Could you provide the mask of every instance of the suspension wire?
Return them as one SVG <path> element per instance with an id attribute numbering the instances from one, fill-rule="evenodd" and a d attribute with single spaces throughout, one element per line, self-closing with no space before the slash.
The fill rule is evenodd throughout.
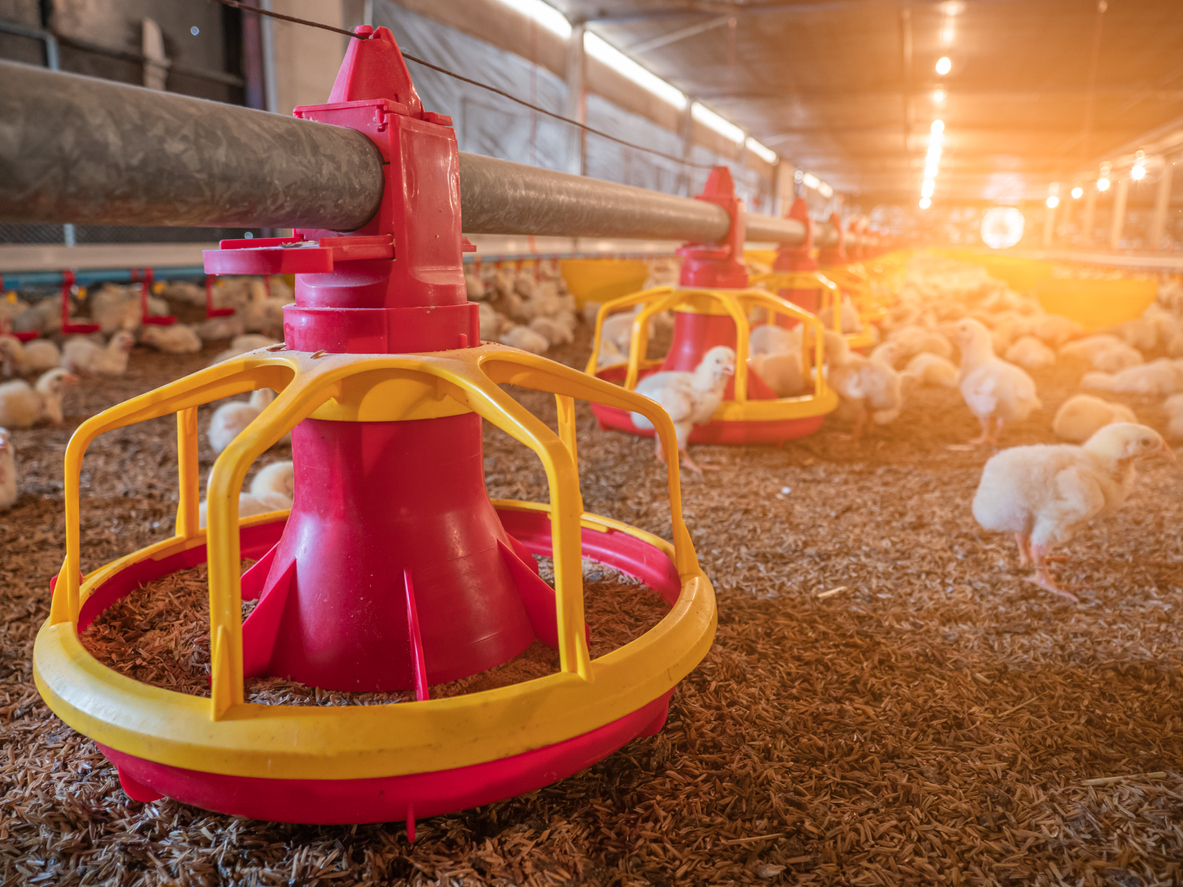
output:
<path id="1" fill-rule="evenodd" d="M 716 164 L 703 164 L 660 151 L 653 148 L 631 142 L 562 115 L 520 98 L 499 88 L 465 76 L 402 51 L 404 59 L 449 77 L 492 93 L 531 110 L 580 129 L 585 132 L 632 149 L 657 156 L 670 161 L 682 167 L 711 170 Z M 356 39 L 367 39 L 369 35 L 359 35 L 348 30 L 317 22 L 310 21 L 250 6 L 238 0 L 216 0 L 225 5 L 252 14 L 267 16 L 340 34 Z"/>

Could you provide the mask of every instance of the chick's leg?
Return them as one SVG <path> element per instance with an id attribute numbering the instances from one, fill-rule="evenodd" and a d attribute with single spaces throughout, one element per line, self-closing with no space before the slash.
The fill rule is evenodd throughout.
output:
<path id="1" fill-rule="evenodd" d="M 1031 554 L 1029 535 L 1020 532 L 1016 532 L 1015 537 L 1019 551 L 1019 563 L 1020 567 L 1025 567 L 1030 566 L 1033 562 Z"/>
<path id="2" fill-rule="evenodd" d="M 1047 565 L 1048 557 L 1048 551 L 1046 546 L 1035 542 L 1031 547 L 1031 554 L 1037 571 L 1026 580 L 1046 589 L 1073 602 L 1079 602 L 1079 598 L 1067 590 L 1059 586 L 1049 573 Z"/>
<path id="3" fill-rule="evenodd" d="M 989 437 L 988 443 L 993 446 L 998 446 L 999 438 L 1004 422 L 1004 421 L 1000 416 L 996 421 L 994 428 Z"/>
<path id="4" fill-rule="evenodd" d="M 970 440 L 968 443 L 972 445 L 979 445 L 991 442 L 991 438 L 990 417 L 986 416 L 979 416 L 978 418 L 982 430 L 979 436 Z"/>

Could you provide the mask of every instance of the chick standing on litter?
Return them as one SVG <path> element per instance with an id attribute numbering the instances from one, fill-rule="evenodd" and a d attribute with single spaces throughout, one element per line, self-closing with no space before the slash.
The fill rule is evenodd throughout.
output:
<path id="1" fill-rule="evenodd" d="M 949 361 L 935 354 L 925 352 L 917 354 L 909 361 L 901 375 L 904 380 L 911 379 L 921 385 L 953 388 L 957 387 L 959 375 L 958 368 Z"/>
<path id="2" fill-rule="evenodd" d="M 3 371 L 6 376 L 40 373 L 60 365 L 61 352 L 52 341 L 45 339 L 37 339 L 22 344 L 16 337 L 0 334 L 0 358 L 3 362 Z"/>
<path id="3" fill-rule="evenodd" d="M 1121 404 L 1113 403 L 1091 395 L 1082 394 L 1071 397 L 1063 403 L 1057 412 L 1053 422 L 1053 432 L 1059 439 L 1074 443 L 1083 443 L 1102 427 L 1117 422 L 1137 423 L 1138 419 L 1131 409 Z"/>
<path id="4" fill-rule="evenodd" d="M 249 492 L 240 493 L 238 513 L 240 519 L 255 515 L 290 509 L 294 498 L 294 477 L 293 462 L 283 461 L 266 466 L 258 472 L 250 484 Z M 199 527 L 205 527 L 207 522 L 207 502 L 203 501 L 199 506 Z"/>
<path id="5" fill-rule="evenodd" d="M 979 420 L 983 433 L 970 443 L 996 445 L 1004 423 L 1023 420 L 1042 405 L 1037 395 L 1035 383 L 1026 372 L 994 355 L 989 330 L 979 321 L 968 318 L 957 322 L 957 343 L 962 351 L 959 384 L 963 398 L 970 410 Z"/>
<path id="6" fill-rule="evenodd" d="M 987 461 L 973 503 L 973 515 L 984 529 L 1014 533 L 1019 549 L 1021 567 L 1033 563 L 1035 572 L 1029 581 L 1075 601 L 1075 596 L 1057 586 L 1046 567 L 1051 546 L 1068 542 L 1074 534 L 1096 518 L 1107 516 L 1123 505 L 1133 489 L 1137 463 L 1153 459 L 1175 459 L 1175 455 L 1155 430 L 1133 423 L 1116 423 L 1101 428 L 1082 447 L 1069 444 L 1019 446 L 1002 451 Z"/>
<path id="7" fill-rule="evenodd" d="M 134 337 L 129 331 L 121 330 L 114 333 L 105 348 L 85 336 L 77 336 L 68 340 L 63 348 L 61 365 L 72 373 L 83 375 L 122 375 L 126 370 L 130 351 L 134 344 Z"/>
<path id="8" fill-rule="evenodd" d="M 18 497 L 17 479 L 14 452 L 10 432 L 5 428 L 0 428 L 0 511 L 5 511 L 12 507 Z"/>
<path id="9" fill-rule="evenodd" d="M 63 420 L 62 400 L 66 386 L 76 383 L 78 378 L 60 367 L 44 372 L 33 388 L 24 380 L 17 380 L 0 385 L 0 425 L 11 427 L 27 427 L 44 420 L 59 425 Z"/>
<path id="10" fill-rule="evenodd" d="M 843 336 L 827 328 L 825 332 L 825 355 L 828 366 L 827 380 L 840 398 L 839 413 L 842 418 L 852 419 L 855 423 L 849 438 L 858 441 L 863 434 L 868 418 L 877 425 L 887 424 L 899 417 L 903 404 L 901 378 L 888 363 L 854 354 Z"/>
<path id="11" fill-rule="evenodd" d="M 207 434 L 208 440 L 213 451 L 219 454 L 275 399 L 275 392 L 268 388 L 262 388 L 253 392 L 248 402 L 234 401 L 223 404 L 216 409 L 212 417 Z M 290 435 L 281 439 L 277 445 L 290 443 Z"/>
<path id="12" fill-rule="evenodd" d="M 681 459 L 691 471 L 701 474 L 704 468 L 714 468 L 714 466 L 699 466 L 691 458 L 687 450 L 688 438 L 694 425 L 708 423 L 721 404 L 728 379 L 735 373 L 735 352 L 725 345 L 709 349 L 693 372 L 668 371 L 656 373 L 640 380 L 635 391 L 654 400 L 668 413 L 674 425 Z M 637 413 L 631 413 L 632 422 L 640 431 L 654 428 L 649 420 Z M 664 460 L 660 439 L 655 437 L 657 460 Z"/>

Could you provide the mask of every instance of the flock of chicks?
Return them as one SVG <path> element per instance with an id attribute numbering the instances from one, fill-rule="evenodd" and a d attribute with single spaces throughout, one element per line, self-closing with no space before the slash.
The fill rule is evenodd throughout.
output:
<path id="1" fill-rule="evenodd" d="M 214 306 L 230 312 L 195 324 L 172 323 L 164 326 L 145 322 L 140 285 L 124 286 L 107 282 L 88 295 L 83 288 L 76 293 L 87 309 L 86 321 L 99 329 L 87 335 L 63 336 L 60 297 L 52 296 L 30 304 L 12 295 L 0 304 L 0 371 L 13 380 L 0 384 L 0 510 L 10 508 L 17 498 L 15 455 L 8 429 L 63 422 L 63 398 L 68 388 L 88 377 L 120 376 L 126 373 L 130 351 L 137 343 L 167 353 L 197 353 L 205 341 L 231 339 L 230 346 L 214 358 L 215 362 L 282 341 L 284 305 L 292 301 L 292 292 L 281 279 L 242 278 L 220 278 L 212 292 Z M 293 486 L 290 461 L 259 472 L 240 504 L 244 516 L 290 506 Z M 210 444 L 219 453 L 269 401 L 268 392 L 258 392 L 250 404 L 225 404 L 216 413 L 209 432 Z M 170 301 L 204 307 L 207 298 L 203 288 L 189 282 L 157 283 L 146 300 L 148 317 L 168 315 Z M 38 337 L 24 343 L 12 333 L 38 333 Z M 31 384 L 24 376 L 37 376 Z"/>
<path id="2" fill-rule="evenodd" d="M 1183 438 L 1183 289 L 1170 280 L 1144 315 L 1106 332 L 1087 336 L 1075 321 L 1045 312 L 1034 298 L 1017 294 L 976 265 L 921 255 L 909 262 L 895 305 L 882 320 L 882 340 L 866 355 L 852 352 L 843 334 L 826 328 L 822 372 L 839 397 L 838 417 L 854 423 L 850 438 L 858 440 L 870 425 L 887 425 L 899 417 L 909 393 L 918 386 L 957 389 L 982 431 L 970 444 L 996 445 L 1006 424 L 1024 420 L 1042 405 L 1029 370 L 1073 360 L 1086 369 L 1079 383 L 1086 389 L 1165 397 L 1169 436 Z M 282 281 L 234 278 L 219 281 L 214 300 L 233 312 L 198 324 L 143 325 L 137 289 L 104 284 L 88 301 L 90 317 L 101 332 L 62 340 L 57 299 L 30 306 L 11 298 L 0 309 L 0 322 L 13 331 L 36 331 L 45 336 L 26 343 L 0 334 L 0 356 L 6 376 L 40 375 L 34 384 L 19 378 L 0 387 L 0 510 L 16 500 L 16 470 L 9 428 L 63 420 L 62 394 L 84 376 L 123 374 L 135 342 L 175 353 L 199 351 L 205 339 L 232 339 L 215 361 L 280 342 L 283 307 L 293 296 Z M 1120 507 L 1131 492 L 1138 462 L 1175 456 L 1157 431 L 1140 424 L 1130 408 L 1082 392 L 1061 405 L 1051 429 L 1066 444 L 1024 446 L 1002 451 L 987 462 L 972 507 L 983 528 L 1014 533 L 1022 562 L 1035 566 L 1032 582 L 1070 598 L 1048 572 L 1049 552 L 1091 521 Z M 572 341 L 580 316 L 554 261 L 520 269 L 510 264 L 469 267 L 464 274 L 469 297 L 479 305 L 482 338 L 540 354 Z M 694 372 L 658 372 L 642 378 L 636 390 L 659 404 L 673 419 L 681 461 L 693 472 L 704 470 L 688 455 L 687 442 L 694 425 L 710 422 L 735 371 L 735 350 L 719 346 L 708 351 Z M 781 398 L 809 392 L 819 368 L 809 368 L 807 328 L 768 325 L 755 315 L 749 343 L 749 369 Z M 290 459 L 260 469 L 239 501 L 242 517 L 291 507 L 295 477 Z M 265 388 L 246 401 L 229 401 L 216 408 L 206 432 L 211 448 L 219 454 L 275 397 Z M 622 311 L 603 320 L 600 366 L 625 361 L 636 314 Z M 204 305 L 205 293 L 192 283 L 173 283 L 156 290 L 166 297 Z M 674 281 L 677 265 L 656 261 L 647 287 Z M 853 305 L 844 300 L 840 322 L 846 333 L 861 327 Z M 167 314 L 167 301 L 150 299 L 149 314 Z M 639 430 L 652 427 L 642 415 L 631 415 Z M 581 319 L 591 321 L 598 306 L 590 304 Z M 1147 361 L 1146 353 L 1158 349 L 1167 355 Z M 672 322 L 668 315 L 654 318 L 653 324 Z"/>
<path id="3" fill-rule="evenodd" d="M 843 334 L 826 328 L 822 372 L 839 397 L 837 416 L 854 423 L 850 438 L 859 439 L 869 424 L 886 425 L 898 419 L 910 391 L 921 385 L 956 389 L 982 431 L 969 445 L 997 445 L 1004 425 L 1025 420 L 1042 406 L 1035 382 L 1027 372 L 1062 361 L 1079 363 L 1086 369 L 1079 383 L 1087 389 L 1169 398 L 1164 402 L 1170 436 L 1183 438 L 1183 289 L 1170 280 L 1144 315 L 1104 333 L 1087 336 L 1076 322 L 1044 311 L 1034 298 L 1015 293 L 980 267 L 922 255 L 909 264 L 896 306 L 884 317 L 882 341 L 866 356 L 852 352 Z M 1139 423 L 1131 408 L 1083 392 L 1067 400 L 1056 413 L 1052 431 L 1064 444 L 1014 447 L 988 460 L 973 505 L 974 516 L 985 529 L 1014 533 L 1023 566 L 1034 565 L 1033 583 L 1074 600 L 1075 596 L 1055 582 L 1048 569 L 1051 547 L 1068 542 L 1082 527 L 1120 507 L 1132 492 L 1138 462 L 1176 457 L 1157 431 Z M 735 369 L 734 349 L 717 347 L 708 351 L 694 373 L 661 372 L 642 378 L 636 390 L 659 403 L 673 419 L 684 464 L 695 473 L 703 470 L 685 450 L 693 425 L 709 422 Z M 754 315 L 749 342 L 749 368 L 782 398 L 810 391 L 817 371 L 802 356 L 810 347 L 804 325 L 787 328 L 763 323 Z M 626 353 L 634 313 L 622 312 L 604 320 L 604 336 L 617 352 Z M 1167 355 L 1148 361 L 1143 353 L 1163 349 Z M 635 413 L 632 422 L 643 430 L 652 426 Z"/>

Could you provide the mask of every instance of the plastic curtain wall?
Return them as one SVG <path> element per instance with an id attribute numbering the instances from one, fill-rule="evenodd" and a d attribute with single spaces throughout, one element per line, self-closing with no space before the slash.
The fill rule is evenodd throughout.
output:
<path id="1" fill-rule="evenodd" d="M 453 117 L 461 150 L 568 172 L 568 153 L 573 150 L 572 127 L 472 85 L 411 63 L 411 72 L 426 109 Z M 405 51 L 561 115 L 566 110 L 566 83 L 549 71 L 523 58 L 395 5 L 391 0 L 376 0 L 373 9 L 374 25 L 388 27 Z M 589 176 L 658 191 L 693 195 L 701 190 L 709 170 L 693 169 L 645 151 L 633 149 L 589 133 L 586 137 L 585 169 Z M 640 116 L 624 110 L 594 94 L 587 95 L 587 125 L 634 143 L 680 157 L 683 147 L 679 135 Z M 731 169 L 738 193 L 754 212 L 772 212 L 774 182 L 700 146 L 695 146 L 690 159 L 697 164 L 727 164 Z"/>

